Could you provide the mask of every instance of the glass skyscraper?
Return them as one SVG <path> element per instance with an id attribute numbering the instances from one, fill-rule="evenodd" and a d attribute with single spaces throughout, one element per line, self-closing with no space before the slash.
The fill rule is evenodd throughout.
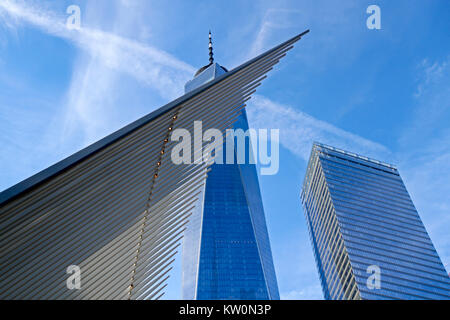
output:
<path id="1" fill-rule="evenodd" d="M 325 299 L 450 299 L 450 280 L 399 174 L 394 166 L 321 144 L 314 143 L 306 174 L 301 195 L 315 258 Z"/>
<path id="2" fill-rule="evenodd" d="M 236 300 L 247 299 L 279 299 L 278 287 L 274 268 L 255 164 L 237 164 L 235 160 L 233 164 L 213 164 L 195 212 L 191 218 L 188 228 L 185 232 L 182 266 L 182 295 L 183 299 L 207 300 L 212 299 Z M 212 62 L 198 71 L 194 79 L 188 82 L 185 87 L 186 92 L 191 91 L 227 72 L 222 66 Z M 232 128 L 248 130 L 248 123 L 246 113 L 244 109 Z M 251 149 L 249 140 L 246 146 L 247 154 Z M 225 156 L 225 142 L 223 148 Z"/>

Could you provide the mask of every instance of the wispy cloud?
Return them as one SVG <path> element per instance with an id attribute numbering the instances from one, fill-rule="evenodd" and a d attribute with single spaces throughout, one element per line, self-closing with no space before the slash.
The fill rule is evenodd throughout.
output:
<path id="1" fill-rule="evenodd" d="M 401 163 L 400 167 L 407 187 L 444 264 L 450 264 L 450 239 L 447 234 L 450 227 L 450 130 L 449 126 L 450 118 L 450 55 L 443 59 L 435 61 L 424 59 L 418 67 L 418 75 L 417 88 L 413 95 L 415 102 L 412 108 L 411 118 L 408 126 L 399 140 L 401 151 L 399 155 Z"/>
<path id="2" fill-rule="evenodd" d="M 402 160 L 401 169 L 402 175 L 416 207 L 436 248 L 442 259 L 444 264 L 450 264 L 450 239 L 449 235 L 450 223 L 450 188 L 449 184 L 450 178 L 450 130 L 447 130 L 446 134 L 434 139 L 430 139 L 428 144 L 417 148 L 412 152 L 406 151 Z"/>
<path id="3" fill-rule="evenodd" d="M 22 22 L 28 23 L 53 36 L 60 37 L 73 43 L 83 50 L 87 51 L 91 56 L 95 57 L 109 68 L 128 74 L 147 85 L 157 89 L 161 96 L 168 98 L 173 98 L 180 94 L 184 83 L 194 72 L 195 68 L 179 60 L 166 52 L 139 42 L 86 26 L 82 22 L 80 30 L 69 30 L 66 26 L 66 17 L 43 9 L 34 2 L 28 2 L 8 0 L 1 0 L 0 5 L 0 11 L 5 19 L 9 17 L 8 25 L 16 24 Z"/>
<path id="4" fill-rule="evenodd" d="M 262 53 L 266 46 L 268 40 L 274 32 L 281 29 L 285 29 L 294 28 L 298 24 L 298 20 L 302 13 L 300 10 L 287 9 L 273 8 L 269 8 L 265 13 L 261 22 L 261 24 L 257 33 L 255 39 L 251 45 L 249 52 L 249 57 L 255 56 Z"/>
<path id="5" fill-rule="evenodd" d="M 424 95 L 425 91 L 429 90 L 430 85 L 437 84 L 439 85 L 443 77 L 448 76 L 448 71 L 450 59 L 450 58 L 442 62 L 436 61 L 432 63 L 427 59 L 423 59 L 419 66 L 420 74 L 419 79 L 419 83 L 416 91 L 414 95 L 416 98 L 420 98 Z"/>
<path id="6" fill-rule="evenodd" d="M 450 117 L 450 56 L 446 56 L 442 61 L 435 61 L 431 62 L 429 59 L 425 59 L 419 64 L 418 69 L 417 89 L 414 94 L 415 105 L 413 105 L 411 125 L 402 138 L 406 141 L 419 138 L 426 139 L 435 132 L 436 124 L 447 124 Z"/>
<path id="7" fill-rule="evenodd" d="M 77 30 L 69 30 L 66 26 L 67 15 L 43 8 L 37 1 L 24 1 L 2 0 L 0 4 L 0 16 L 11 31 L 24 25 L 28 25 L 54 37 L 58 37 L 76 46 L 81 50 L 75 61 L 71 83 L 66 95 L 65 107 L 55 114 L 43 139 L 50 149 L 54 151 L 60 149 L 61 156 L 65 156 L 118 128 L 111 115 L 116 113 L 116 118 L 120 118 L 120 114 L 127 110 L 118 111 L 116 102 L 120 100 L 120 93 L 127 81 L 121 76 L 126 75 L 135 80 L 143 86 L 155 90 L 164 101 L 172 100 L 183 93 L 183 84 L 194 74 L 195 68 L 164 51 L 138 41 L 119 36 L 116 33 L 129 25 L 129 20 L 133 18 L 132 11 L 140 8 L 131 6 L 125 1 L 110 3 L 98 3 L 88 2 L 84 11 L 102 12 L 102 6 L 123 6 L 116 11 L 118 16 L 112 17 L 114 33 L 90 27 L 86 12 L 82 12 L 81 28 Z"/>
<path id="8" fill-rule="evenodd" d="M 262 96 L 257 95 L 250 101 L 248 109 L 250 125 L 255 128 L 276 128 L 280 129 L 280 143 L 295 155 L 306 161 L 308 160 L 310 154 L 312 142 L 316 141 L 376 158 L 382 158 L 379 160 L 385 160 L 389 157 L 390 153 L 388 149 L 382 145 L 336 127 L 324 121 L 319 120 L 290 106 L 283 105 L 270 100 Z"/>
<path id="9" fill-rule="evenodd" d="M 260 13 L 261 19 L 257 29 L 252 31 L 253 40 L 250 46 L 249 57 L 263 52 L 263 50 L 278 43 L 280 38 L 287 38 L 307 29 L 311 29 L 311 35 L 302 44 L 302 50 L 292 54 L 307 63 L 308 67 L 325 72 L 330 64 L 336 64 L 336 60 L 329 58 L 339 56 L 339 64 L 350 64 L 360 51 L 362 46 L 360 44 L 365 41 L 363 34 L 365 30 L 364 17 L 360 14 L 364 12 L 364 8 L 358 9 L 361 5 L 360 1 L 352 0 L 342 2 L 332 2 L 325 0 L 317 0 L 313 2 L 301 2 L 293 0 L 285 0 L 282 4 L 266 3 L 271 6 Z M 361 21 L 360 29 L 354 27 L 355 21 Z"/>

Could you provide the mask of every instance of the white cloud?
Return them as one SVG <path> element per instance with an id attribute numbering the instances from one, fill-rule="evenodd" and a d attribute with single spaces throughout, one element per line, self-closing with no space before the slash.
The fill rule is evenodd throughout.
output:
<path id="1" fill-rule="evenodd" d="M 66 28 L 66 16 L 58 15 L 53 12 L 44 10 L 33 2 L 29 2 L 25 5 L 23 1 L 1 0 L 0 5 L 0 12 L 2 11 L 4 17 L 6 12 L 10 18 L 10 22 L 24 22 L 30 24 L 51 35 L 65 39 L 72 42 L 80 48 L 87 51 L 91 56 L 96 58 L 109 68 L 128 74 L 147 85 L 156 88 L 162 97 L 173 98 L 180 94 L 184 83 L 195 72 L 195 68 L 181 61 L 169 54 L 156 48 L 110 33 L 101 30 L 90 28 L 82 21 L 80 30 L 70 30 Z"/>
<path id="2" fill-rule="evenodd" d="M 86 145 L 91 143 L 117 128 L 111 115 L 125 113 L 131 106 L 120 106 L 124 110 L 118 110 L 115 101 L 119 99 L 126 80 L 122 75 L 127 75 L 145 87 L 153 89 L 166 101 L 174 99 L 183 93 L 183 85 L 194 74 L 195 68 L 161 50 L 143 43 L 116 35 L 128 27 L 139 7 L 128 1 L 109 3 L 88 2 L 81 15 L 81 30 L 69 30 L 66 26 L 67 13 L 57 14 L 53 11 L 45 9 L 35 1 L 25 1 L 2 0 L 0 4 L 0 15 L 11 30 L 25 24 L 29 25 L 51 36 L 58 37 L 73 44 L 81 50 L 75 61 L 71 83 L 67 93 L 66 107 L 55 115 L 48 128 L 45 141 L 49 149 L 63 148 L 60 155 L 65 156 Z M 89 27 L 89 12 L 101 12 L 105 4 L 109 6 L 121 6 L 116 11 L 116 16 L 110 17 L 114 23 L 108 27 L 115 30 L 109 32 Z M 136 30 L 129 30 L 133 35 Z M 55 140 L 55 136 L 60 138 Z"/>
<path id="3" fill-rule="evenodd" d="M 415 146 L 414 151 L 410 152 L 406 151 L 401 166 L 401 172 L 407 188 L 430 236 L 444 264 L 450 264 L 450 239 L 449 235 L 450 225 L 450 157 L 450 129 L 446 134 L 435 139 L 430 139 L 429 144 L 422 146 Z"/>
<path id="4" fill-rule="evenodd" d="M 291 54 L 305 62 L 305 67 L 313 68 L 317 71 L 327 72 L 328 65 L 337 63 L 335 57 L 339 56 L 339 65 L 351 64 L 354 58 L 358 56 L 362 48 L 361 44 L 368 40 L 364 36 L 365 28 L 365 8 L 361 8 L 360 1 L 352 0 L 336 2 L 324 0 L 308 1 L 301 2 L 294 0 L 286 0 L 281 4 L 268 1 L 264 4 L 269 7 L 260 13 L 260 22 L 256 30 L 249 32 L 254 39 L 251 43 L 248 57 L 261 53 L 266 49 L 279 43 L 280 38 L 287 39 L 307 29 L 311 29 L 311 34 L 307 36 L 301 45 L 303 49 Z M 360 27 L 355 27 L 355 23 L 361 22 Z"/>
<path id="5" fill-rule="evenodd" d="M 435 133 L 441 127 L 436 124 L 448 124 L 450 117 L 450 56 L 448 56 L 441 61 L 430 62 L 428 59 L 424 59 L 420 64 L 418 68 L 418 82 L 416 92 L 414 93 L 415 103 L 414 107 L 412 111 L 411 127 L 407 130 L 402 138 L 406 141 L 419 138 L 427 138 Z"/>
<path id="6" fill-rule="evenodd" d="M 271 36 L 276 30 L 283 29 L 287 29 L 295 27 L 298 22 L 298 18 L 301 17 L 302 12 L 300 10 L 272 8 L 269 8 L 265 13 L 258 31 L 249 51 L 249 57 L 253 57 L 263 53 L 266 48 L 266 43 Z"/>
<path id="7" fill-rule="evenodd" d="M 295 155 L 306 161 L 309 159 L 312 143 L 314 141 L 323 143 L 383 160 L 390 154 L 387 148 L 382 145 L 336 127 L 326 122 L 317 119 L 290 106 L 283 105 L 272 101 L 262 96 L 256 95 L 250 101 L 247 109 L 250 126 L 256 128 L 273 128 L 280 129 L 280 144 L 289 150 Z"/>
<path id="8" fill-rule="evenodd" d="M 413 95 L 415 103 L 412 109 L 410 123 L 399 140 L 400 147 L 399 158 L 401 159 L 399 167 L 414 203 L 445 266 L 450 264 L 450 240 L 448 233 L 450 226 L 450 132 L 450 55 L 439 61 L 432 61 L 425 59 L 420 63 L 418 70 L 418 82 L 416 91 Z"/>
<path id="9" fill-rule="evenodd" d="M 448 68 L 450 67 L 449 63 L 450 57 L 447 60 L 440 63 L 436 61 L 436 62 L 432 63 L 427 59 L 425 59 L 420 63 L 419 68 L 421 70 L 420 82 L 414 95 L 417 99 L 424 95 L 424 90 L 426 90 L 430 85 L 435 84 L 440 82 L 444 76 L 448 75 Z"/>

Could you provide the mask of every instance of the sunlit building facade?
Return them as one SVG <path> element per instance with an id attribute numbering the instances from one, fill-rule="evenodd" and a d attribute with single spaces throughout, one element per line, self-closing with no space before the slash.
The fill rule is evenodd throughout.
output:
<path id="1" fill-rule="evenodd" d="M 301 195 L 315 258 L 325 299 L 450 299 L 450 280 L 397 170 L 394 166 L 321 144 L 314 143 L 306 174 Z"/>

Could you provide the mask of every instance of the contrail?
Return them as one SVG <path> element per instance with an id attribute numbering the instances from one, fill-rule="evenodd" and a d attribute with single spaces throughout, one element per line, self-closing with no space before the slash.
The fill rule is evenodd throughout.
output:
<path id="1" fill-rule="evenodd" d="M 100 58 L 99 60 L 110 68 L 126 73 L 147 85 L 156 88 L 161 95 L 166 98 L 173 98 L 180 92 L 174 88 L 181 88 L 185 81 L 189 79 L 195 71 L 194 67 L 159 49 L 143 44 L 139 42 L 96 29 L 81 25 L 80 30 L 69 30 L 66 26 L 66 20 L 67 16 L 55 14 L 54 12 L 43 9 L 30 2 L 3 0 L 0 3 L 0 16 L 4 19 L 10 19 L 8 25 L 24 22 L 34 26 L 44 32 L 53 36 L 61 38 L 74 44 L 81 49 L 87 51 L 90 55 Z M 114 47 L 115 53 L 112 57 L 104 47 Z"/>

